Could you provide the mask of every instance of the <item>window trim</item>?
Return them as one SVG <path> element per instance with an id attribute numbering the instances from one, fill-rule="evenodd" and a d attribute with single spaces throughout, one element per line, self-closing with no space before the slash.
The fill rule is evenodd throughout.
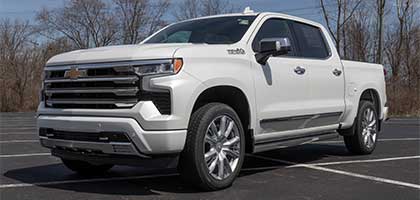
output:
<path id="1" fill-rule="evenodd" d="M 255 24 L 256 26 L 254 30 L 252 30 L 252 32 L 247 42 L 250 48 L 253 53 L 258 53 L 253 50 L 252 45 L 258 33 L 262 26 L 267 20 L 274 19 L 278 19 L 287 21 L 289 25 L 289 28 L 291 32 L 292 36 L 291 41 L 292 39 L 295 45 L 297 42 L 297 40 L 295 32 L 293 25 L 293 23 L 299 23 L 303 24 L 317 28 L 320 32 L 324 43 L 327 49 L 328 55 L 327 57 L 323 58 L 317 58 L 300 56 L 300 49 L 294 45 L 297 52 L 296 52 L 294 56 L 283 55 L 279 56 L 275 56 L 273 57 L 288 58 L 298 59 L 319 60 L 328 60 L 332 58 L 333 54 L 332 49 L 321 27 L 308 23 L 297 20 L 287 18 L 278 16 L 274 16 L 272 15 L 270 16 L 264 16 L 259 22 Z M 255 19 L 258 20 L 258 18 Z"/>
<path id="2" fill-rule="evenodd" d="M 298 21 L 294 20 L 289 20 L 290 25 L 292 28 L 292 32 L 295 39 L 298 42 L 296 31 L 293 23 L 296 23 L 305 25 L 313 27 L 317 29 L 321 35 L 322 41 L 324 44 L 328 54 L 327 56 L 323 58 L 309 57 L 302 56 L 302 54 L 299 44 L 298 47 L 298 56 L 297 54 L 296 58 L 304 59 L 321 60 L 327 60 L 331 58 L 332 57 L 332 53 L 331 48 L 329 44 L 326 39 L 325 35 L 321 28 L 317 26 L 303 22 Z"/>
<path id="3" fill-rule="evenodd" d="M 290 25 L 290 19 L 288 19 L 280 17 L 274 17 L 276 16 L 272 17 L 268 17 L 267 19 L 262 19 L 257 26 L 258 26 L 252 35 L 249 43 L 251 50 L 255 53 L 257 53 L 253 48 L 254 41 L 256 40 L 256 37 L 264 24 L 266 22 L 273 19 L 276 20 L 281 20 L 285 21 L 289 29 L 290 35 L 291 33 L 291 38 L 289 38 L 292 42 L 292 48 L 294 51 L 293 55 L 285 55 L 271 56 L 273 57 L 292 58 L 297 58 L 298 56 L 299 51 L 298 46 L 295 45 L 297 42 L 295 38 L 294 31 Z"/>

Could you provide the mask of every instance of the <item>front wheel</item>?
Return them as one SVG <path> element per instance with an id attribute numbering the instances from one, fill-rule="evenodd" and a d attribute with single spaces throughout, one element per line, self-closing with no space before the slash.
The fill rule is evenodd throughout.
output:
<path id="1" fill-rule="evenodd" d="M 354 130 L 354 134 L 350 136 L 344 136 L 345 145 L 349 151 L 355 154 L 371 154 L 376 147 L 378 128 L 378 119 L 377 112 L 375 108 L 374 104 L 368 101 L 361 101 L 359 107 L 358 113 L 356 119 L 354 123 L 355 128 Z"/>
<path id="2" fill-rule="evenodd" d="M 243 162 L 245 151 L 245 140 L 244 133 L 241 122 L 234 110 L 225 104 L 217 103 L 210 103 L 200 108 L 192 114 L 190 122 L 185 147 L 180 157 L 179 164 L 179 169 L 181 176 L 189 182 L 205 190 L 218 190 L 230 186 L 240 171 Z"/>

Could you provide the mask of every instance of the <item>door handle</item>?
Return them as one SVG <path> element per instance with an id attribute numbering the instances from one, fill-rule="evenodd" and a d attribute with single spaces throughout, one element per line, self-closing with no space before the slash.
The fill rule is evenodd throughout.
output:
<path id="1" fill-rule="evenodd" d="M 342 73 L 342 71 L 336 68 L 335 68 L 332 73 L 336 76 L 340 76 Z"/>
<path id="2" fill-rule="evenodd" d="M 305 68 L 301 67 L 302 66 L 297 66 L 294 70 L 295 73 L 299 75 L 303 75 L 305 72 L 306 71 Z"/>

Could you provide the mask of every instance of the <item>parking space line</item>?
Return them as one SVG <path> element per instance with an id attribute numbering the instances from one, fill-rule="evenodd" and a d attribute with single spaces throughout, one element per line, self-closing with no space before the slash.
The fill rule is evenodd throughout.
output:
<path id="1" fill-rule="evenodd" d="M 420 138 L 389 138 L 385 139 L 378 139 L 378 141 L 419 141 L 420 139 Z"/>
<path id="2" fill-rule="evenodd" d="M 372 176 L 366 175 L 350 172 L 339 170 L 327 168 L 326 167 L 316 166 L 309 164 L 301 164 L 284 160 L 276 159 L 263 156 L 255 155 L 248 155 L 257 158 L 263 159 L 276 162 L 288 164 L 293 163 L 293 165 L 298 165 L 301 167 L 311 169 L 328 172 L 338 174 L 365 179 L 378 182 L 386 183 L 390 184 L 403 186 L 418 189 L 420 189 L 420 185 L 399 181 L 383 178 Z"/>
<path id="3" fill-rule="evenodd" d="M 387 138 L 383 139 L 378 139 L 379 142 L 396 141 L 420 141 L 420 138 Z M 341 140 L 333 140 L 331 141 L 323 141 L 313 142 L 316 143 L 322 144 L 337 143 L 342 143 L 345 141 Z"/>
<path id="4" fill-rule="evenodd" d="M 249 168 L 245 168 L 241 169 L 241 172 L 254 171 L 270 170 L 277 169 L 283 166 L 273 166 L 271 167 L 261 167 Z"/>
<path id="5" fill-rule="evenodd" d="M 15 129 L 22 130 L 36 130 L 37 128 L 37 126 L 34 126 L 30 127 L 1 127 L 0 131 L 1 130 L 6 129 L 10 129 L 17 130 Z"/>
<path id="6" fill-rule="evenodd" d="M 360 174 L 356 173 L 339 170 L 332 169 L 318 166 L 308 165 L 304 167 L 307 168 L 323 171 L 339 174 L 348 176 L 360 178 L 374 181 L 379 182 L 397 185 L 413 188 L 418 189 L 420 189 L 420 185 L 410 183 L 399 181 L 383 178 L 367 175 Z"/>
<path id="7" fill-rule="evenodd" d="M 38 186 L 42 186 L 55 185 L 62 184 L 83 183 L 101 182 L 114 181 L 133 180 L 137 179 L 156 178 L 175 176 L 179 174 L 177 173 L 173 173 L 169 174 L 164 174 L 136 176 L 128 177 L 122 177 L 102 178 L 85 179 L 77 180 L 71 180 L 55 181 L 47 182 L 27 183 L 7 184 L 0 185 L 0 189 L 9 188 L 25 187 Z"/>
<path id="8" fill-rule="evenodd" d="M 0 133 L 0 135 L 37 135 L 37 133 L 35 132 L 17 132 L 13 133 Z"/>
<path id="9" fill-rule="evenodd" d="M 8 140 L 6 141 L 0 141 L 0 144 L 15 143 L 37 143 L 40 141 L 38 140 Z"/>
<path id="10" fill-rule="evenodd" d="M 14 154 L 4 155 L 0 155 L 0 158 L 5 158 L 20 157 L 35 156 L 48 156 L 52 154 L 50 153 L 32 153 L 30 154 Z"/>
<path id="11" fill-rule="evenodd" d="M 399 157 L 385 158 L 377 159 L 359 160 L 340 161 L 334 162 L 316 163 L 312 163 L 309 165 L 316 166 L 322 166 L 335 165 L 346 164 L 361 163 L 365 163 L 380 162 L 391 161 L 402 160 L 415 159 L 419 159 L 420 157 L 420 156 L 405 156 L 403 157 Z M 301 164 L 297 164 L 297 165 L 288 166 L 287 168 L 301 167 Z"/>

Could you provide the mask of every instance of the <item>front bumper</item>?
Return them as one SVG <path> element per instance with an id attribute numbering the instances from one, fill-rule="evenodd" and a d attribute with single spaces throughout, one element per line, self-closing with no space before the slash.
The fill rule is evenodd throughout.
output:
<path id="1" fill-rule="evenodd" d="M 62 131 L 86 133 L 114 132 L 123 133 L 129 138 L 129 142 L 94 142 L 56 139 L 45 136 L 40 137 L 41 144 L 47 148 L 56 149 L 62 149 L 78 151 L 89 153 L 92 152 L 110 155 L 127 155 L 143 157 L 149 157 L 156 154 L 176 154 L 183 150 L 187 131 L 185 130 L 164 130 L 160 131 L 156 130 L 152 131 L 143 130 L 136 120 L 131 118 L 111 117 L 68 116 L 39 115 L 37 122 L 38 124 L 38 129 L 51 129 L 57 131 Z"/>

